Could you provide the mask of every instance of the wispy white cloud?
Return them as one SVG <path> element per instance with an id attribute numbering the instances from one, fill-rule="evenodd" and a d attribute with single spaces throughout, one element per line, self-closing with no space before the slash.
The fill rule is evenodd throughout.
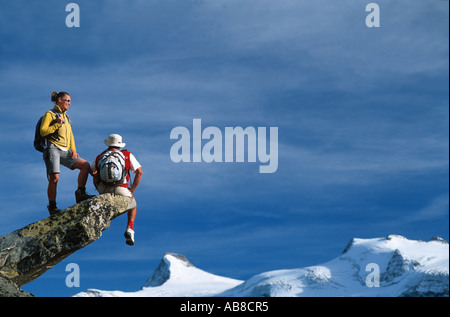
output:
<path id="1" fill-rule="evenodd" d="M 425 221 L 438 218 L 438 219 L 449 215 L 449 197 L 448 193 L 446 193 L 433 198 L 426 206 L 421 209 L 416 211 L 405 217 L 407 222 L 416 222 Z"/>

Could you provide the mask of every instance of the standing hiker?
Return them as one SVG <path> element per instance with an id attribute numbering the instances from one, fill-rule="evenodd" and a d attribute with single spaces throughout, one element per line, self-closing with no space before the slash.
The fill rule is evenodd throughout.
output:
<path id="1" fill-rule="evenodd" d="M 132 153 L 122 148 L 127 144 L 122 142 L 122 137 L 117 134 L 112 134 L 103 142 L 109 147 L 97 156 L 91 167 L 94 178 L 94 184 L 100 194 L 107 193 L 111 193 L 135 199 L 133 193 L 139 184 L 143 173 L 141 166 Z M 134 245 L 134 223 L 137 211 L 136 207 L 128 211 L 128 219 L 127 228 L 124 234 L 128 245 Z M 129 187 L 130 176 L 129 171 L 135 173 L 134 182 Z"/>
<path id="2" fill-rule="evenodd" d="M 47 191 L 49 203 L 48 208 L 50 215 L 52 215 L 59 211 L 56 205 L 57 185 L 59 179 L 60 169 L 60 164 L 72 170 L 79 169 L 80 171 L 78 178 L 78 188 L 75 192 L 75 197 L 77 203 L 93 196 L 86 193 L 85 187 L 89 173 L 91 172 L 89 163 L 77 154 L 70 119 L 66 112 L 71 104 L 71 96 L 66 92 L 53 92 L 51 96 L 51 101 L 55 103 L 54 108 L 46 112 L 41 120 L 40 129 L 40 135 L 45 141 L 45 146 L 43 150 L 43 158 L 46 165 L 48 180 L 49 182 Z"/>

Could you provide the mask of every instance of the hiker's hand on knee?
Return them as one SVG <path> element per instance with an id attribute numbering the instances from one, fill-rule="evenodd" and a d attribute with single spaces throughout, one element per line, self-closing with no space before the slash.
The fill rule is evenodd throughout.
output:
<path id="1" fill-rule="evenodd" d="M 71 151 L 71 155 L 72 159 L 78 158 L 79 156 L 77 152 L 73 151 Z"/>

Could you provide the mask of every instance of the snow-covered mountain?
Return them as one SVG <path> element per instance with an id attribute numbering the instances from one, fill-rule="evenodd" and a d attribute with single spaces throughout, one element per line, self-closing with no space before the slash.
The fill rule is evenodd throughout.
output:
<path id="1" fill-rule="evenodd" d="M 243 283 L 243 281 L 232 279 L 211 274 L 197 268 L 188 261 L 185 256 L 171 253 L 166 253 L 151 277 L 145 283 L 141 290 L 134 292 L 110 291 L 104 291 L 92 289 L 88 289 L 87 292 L 77 294 L 76 297 L 183 297 L 187 296 L 191 297 L 207 297 L 212 296 Z"/>
<path id="2" fill-rule="evenodd" d="M 390 235 L 386 238 L 366 239 L 352 239 L 340 256 L 324 264 L 291 270 L 282 270 L 263 273 L 255 276 L 239 286 L 222 293 L 223 296 L 268 296 L 272 297 L 281 296 L 382 296 L 387 297 L 410 296 L 449 296 L 449 246 L 447 242 L 439 238 L 435 238 L 427 242 L 409 240 L 401 236 Z"/>
<path id="3" fill-rule="evenodd" d="M 324 264 L 296 269 L 271 271 L 256 275 L 244 282 L 211 274 L 194 267 L 184 256 L 167 253 L 156 270 L 140 290 L 135 292 L 105 291 L 90 289 L 74 296 L 145 296 L 149 297 L 164 296 L 170 297 L 195 296 L 257 297 L 344 296 L 380 296 L 387 297 L 410 296 L 449 296 L 449 243 L 437 236 L 428 242 L 411 240 L 397 235 L 391 235 L 386 238 L 362 239 L 352 239 L 340 256 Z"/>

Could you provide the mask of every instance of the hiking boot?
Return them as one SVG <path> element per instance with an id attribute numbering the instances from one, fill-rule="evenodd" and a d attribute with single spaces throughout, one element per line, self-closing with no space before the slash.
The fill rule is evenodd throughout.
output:
<path id="1" fill-rule="evenodd" d="M 53 206 L 49 205 L 47 207 L 49 212 L 51 216 L 61 211 L 60 209 L 55 206 L 57 205 Z"/>
<path id="2" fill-rule="evenodd" d="M 75 194 L 76 202 L 79 203 L 85 200 L 90 198 L 95 197 L 95 195 L 91 195 L 87 194 L 85 189 L 79 188 L 75 191 Z"/>
<path id="3" fill-rule="evenodd" d="M 127 227 L 127 228 L 124 235 L 126 239 L 126 244 L 133 246 L 134 244 L 134 230 L 129 227 Z"/>

